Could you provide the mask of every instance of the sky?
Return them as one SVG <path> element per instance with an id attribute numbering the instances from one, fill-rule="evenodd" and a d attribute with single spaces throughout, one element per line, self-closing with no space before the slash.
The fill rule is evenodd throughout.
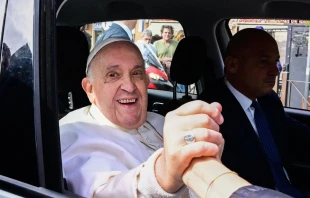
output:
<path id="1" fill-rule="evenodd" d="M 3 41 L 7 44 L 10 49 L 11 53 L 12 54 L 22 46 L 28 42 L 31 52 L 33 48 L 33 27 L 32 29 L 34 15 L 33 11 L 34 7 L 33 0 L 10 0 L 8 6 L 7 14 L 5 24 L 5 28 L 4 37 Z M 5 0 L 0 0 L 0 17 L 1 19 L 4 13 L 4 9 Z M 4 21 L 0 20 L 1 28 Z"/>

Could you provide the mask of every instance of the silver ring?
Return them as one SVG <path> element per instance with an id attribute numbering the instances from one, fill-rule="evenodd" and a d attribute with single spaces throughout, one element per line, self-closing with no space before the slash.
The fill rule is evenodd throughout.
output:
<path id="1" fill-rule="evenodd" d="M 191 134 L 188 134 L 184 136 L 184 140 L 187 144 L 195 142 L 195 136 Z"/>

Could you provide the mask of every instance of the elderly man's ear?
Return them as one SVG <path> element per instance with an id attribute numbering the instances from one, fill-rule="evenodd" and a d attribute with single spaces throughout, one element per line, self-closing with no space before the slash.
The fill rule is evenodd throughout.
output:
<path id="1" fill-rule="evenodd" d="M 239 65 L 239 61 L 238 59 L 233 57 L 234 56 L 228 56 L 227 58 L 226 56 L 225 63 L 225 70 L 228 72 L 233 74 L 237 72 Z"/>
<path id="2" fill-rule="evenodd" d="M 88 97 L 89 100 L 92 104 L 95 103 L 95 95 L 94 95 L 92 82 L 87 78 L 85 78 L 87 77 L 83 78 L 82 83 L 82 87 L 86 93 Z"/>

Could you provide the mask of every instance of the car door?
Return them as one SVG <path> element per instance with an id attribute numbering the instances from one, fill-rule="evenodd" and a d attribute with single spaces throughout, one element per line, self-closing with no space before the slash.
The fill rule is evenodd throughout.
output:
<path id="1" fill-rule="evenodd" d="M 65 191 L 61 164 L 59 138 L 58 123 L 58 113 L 56 110 L 56 92 L 54 55 L 55 5 L 53 1 L 20 0 L 0 0 L 1 54 L 0 87 L 0 107 L 1 111 L 0 128 L 0 154 L 1 158 L 0 169 L 0 197 L 79 197 Z"/>
<path id="2" fill-rule="evenodd" d="M 34 185 L 39 185 L 38 167 L 37 163 L 36 148 L 33 101 L 34 101 L 33 75 L 34 57 L 32 55 L 33 49 L 33 13 L 34 1 L 28 0 L 21 3 L 14 0 L 0 1 L 5 3 L 5 20 L 3 20 L 3 27 L 1 49 L 1 68 L 0 91 L 0 101 L 2 117 L 0 126 L 1 136 L 1 141 L 0 148 L 2 160 L 0 171 L 0 175 L 2 175 L 21 181 Z M 20 12 L 26 4 L 33 6 L 28 7 L 22 12 Z M 26 171 L 21 169 L 21 165 Z"/>

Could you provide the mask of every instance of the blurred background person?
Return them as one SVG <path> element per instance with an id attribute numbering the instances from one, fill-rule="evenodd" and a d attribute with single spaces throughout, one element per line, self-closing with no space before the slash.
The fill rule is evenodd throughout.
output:
<path id="1" fill-rule="evenodd" d="M 150 44 L 152 39 L 152 31 L 148 29 L 145 29 L 142 34 L 142 40 L 148 44 Z"/>
<path id="2" fill-rule="evenodd" d="M 180 30 L 180 32 L 179 30 L 173 38 L 173 40 L 175 40 L 179 42 L 180 41 L 184 38 L 185 38 L 184 30 Z"/>
<path id="3" fill-rule="evenodd" d="M 144 47 L 144 44 L 150 44 L 156 53 L 156 50 L 154 46 L 152 45 L 151 45 L 152 37 L 152 31 L 148 29 L 145 29 L 142 33 L 141 39 L 136 41 L 135 43 L 139 48 L 142 47 L 140 48 Z"/>
<path id="4" fill-rule="evenodd" d="M 154 65 L 156 65 L 159 61 L 156 56 L 156 48 L 151 44 L 152 36 L 152 31 L 148 29 L 145 29 L 142 33 L 142 35 L 141 40 L 136 41 L 136 43 L 135 43 L 138 47 L 142 55 L 144 60 L 149 64 Z"/>
<path id="5" fill-rule="evenodd" d="M 155 42 L 154 45 L 156 49 L 159 60 L 166 66 L 167 74 L 170 74 L 170 69 L 172 58 L 176 49 L 178 43 L 179 42 L 172 39 L 174 32 L 174 28 L 170 25 L 163 25 L 160 30 L 162 37 L 162 39 Z"/>

